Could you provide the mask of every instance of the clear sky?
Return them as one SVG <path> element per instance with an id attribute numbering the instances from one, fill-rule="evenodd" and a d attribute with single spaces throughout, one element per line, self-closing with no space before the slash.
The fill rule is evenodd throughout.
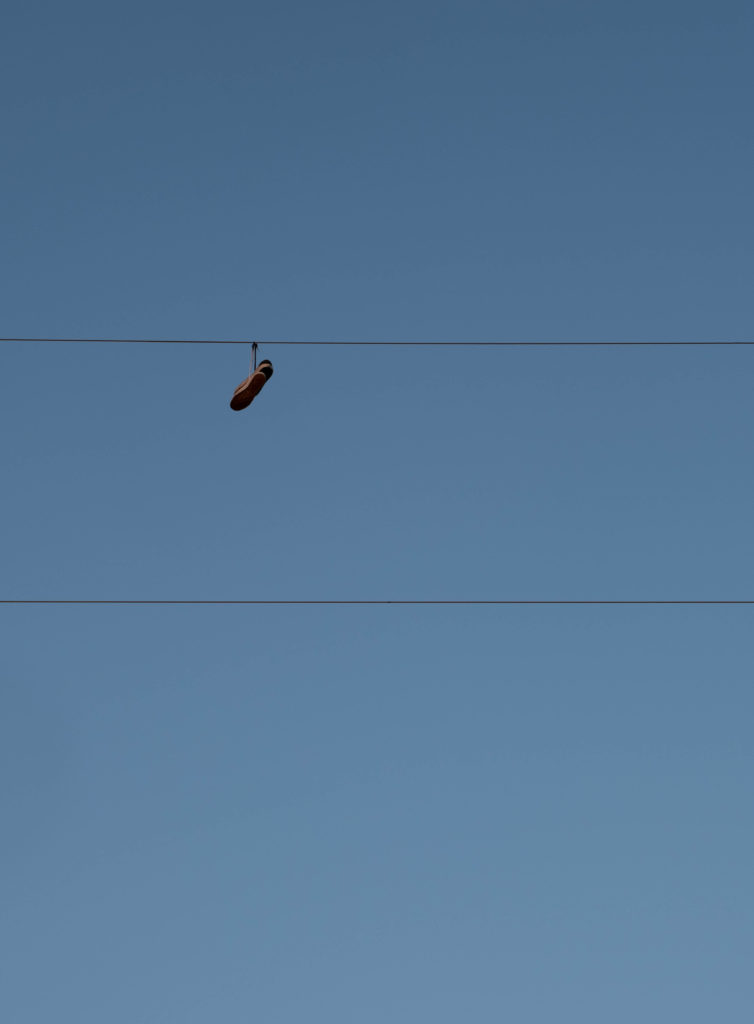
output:
<path id="1" fill-rule="evenodd" d="M 0 610 L 0 1018 L 13 1024 L 301 1024 L 750 1022 L 754 988 L 752 608 L 9 608 Z M 753 11 L 746 2 L 218 2 L 5 2 L 0 27 L 0 335 L 430 340 L 751 340 Z M 754 598 L 753 349 L 359 349 L 262 347 L 276 374 L 248 412 L 232 414 L 227 401 L 249 365 L 245 347 L 1 345 L 0 597 L 163 598 Z"/>

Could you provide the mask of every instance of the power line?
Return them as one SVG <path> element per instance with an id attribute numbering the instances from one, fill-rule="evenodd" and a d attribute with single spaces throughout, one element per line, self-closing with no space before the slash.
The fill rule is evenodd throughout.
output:
<path id="1" fill-rule="evenodd" d="M 538 341 L 522 340 L 463 341 L 441 340 L 416 341 L 410 340 L 316 340 L 312 341 L 296 340 L 258 340 L 258 344 L 266 346 L 350 346 L 371 347 L 378 346 L 401 347 L 719 347 L 754 346 L 754 340 L 543 340 Z M 4 343 L 96 344 L 219 345 L 250 345 L 254 339 L 240 340 L 236 339 L 116 338 L 8 337 L 0 339 Z"/>
<path id="2" fill-rule="evenodd" d="M 99 605 L 122 606 L 391 606 L 621 606 L 754 606 L 754 599 L 346 599 L 100 599 L 70 599 L 66 598 L 46 599 L 25 599 L 9 598 L 0 600 L 0 605 L 33 606 L 90 606 Z"/>

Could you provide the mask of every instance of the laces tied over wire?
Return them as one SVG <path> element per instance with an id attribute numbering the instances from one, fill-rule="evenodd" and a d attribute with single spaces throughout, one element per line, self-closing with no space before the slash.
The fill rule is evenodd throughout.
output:
<path id="1" fill-rule="evenodd" d="M 251 351 L 250 376 L 256 370 L 257 364 L 257 357 L 258 341 L 252 342 Z"/>

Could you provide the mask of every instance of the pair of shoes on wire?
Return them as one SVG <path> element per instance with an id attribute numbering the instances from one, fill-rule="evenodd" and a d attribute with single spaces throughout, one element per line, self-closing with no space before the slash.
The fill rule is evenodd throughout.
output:
<path id="1" fill-rule="evenodd" d="M 264 359 L 253 371 L 235 390 L 230 402 L 231 409 L 238 411 L 247 408 L 262 389 L 273 373 L 271 361 Z"/>

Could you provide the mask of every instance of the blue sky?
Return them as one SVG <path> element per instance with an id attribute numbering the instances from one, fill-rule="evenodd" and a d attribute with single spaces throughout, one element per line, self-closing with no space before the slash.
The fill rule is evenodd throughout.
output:
<path id="1" fill-rule="evenodd" d="M 0 1009 L 12 1022 L 357 1022 L 749 1020 L 754 946 L 751 723 L 752 613 L 746 608 L 5 608 L 0 615 L 0 805 L 3 809 Z M 316 340 L 750 340 L 752 12 L 744 3 L 239 3 L 25 4 L 6 3 L 0 40 L 2 336 L 217 337 Z M 0 349 L 0 424 L 3 447 L 1 597 L 408 598 L 752 598 L 752 356 L 749 349 L 433 349 L 261 347 L 276 374 L 249 411 L 233 415 L 227 401 L 249 365 L 245 347 L 9 345 Z"/>

